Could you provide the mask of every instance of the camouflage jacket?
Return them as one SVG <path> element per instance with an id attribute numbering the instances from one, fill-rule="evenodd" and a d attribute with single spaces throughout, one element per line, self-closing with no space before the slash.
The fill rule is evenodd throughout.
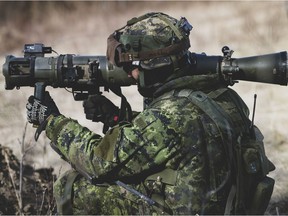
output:
<path id="1" fill-rule="evenodd" d="M 244 103 L 234 91 L 219 84 L 215 75 L 199 75 L 178 78 L 165 84 L 156 92 L 154 101 L 130 123 L 122 123 L 111 129 L 102 137 L 77 123 L 77 121 L 67 118 L 62 115 L 49 120 L 46 130 L 47 135 L 65 158 L 86 177 L 92 178 L 97 182 L 112 182 L 116 180 L 122 180 L 123 182 L 136 185 L 138 190 L 153 198 L 160 194 L 165 198 L 165 204 L 176 214 L 180 213 L 189 214 L 205 209 L 205 213 L 223 213 L 228 192 L 229 183 L 228 178 L 229 160 L 228 151 L 224 144 L 229 141 L 229 134 L 225 134 L 220 128 L 206 113 L 190 101 L 187 97 L 182 97 L 178 94 L 183 90 L 201 91 L 213 99 L 225 110 L 232 120 L 232 130 L 234 134 L 246 133 L 249 122 L 248 115 L 248 109 Z"/>

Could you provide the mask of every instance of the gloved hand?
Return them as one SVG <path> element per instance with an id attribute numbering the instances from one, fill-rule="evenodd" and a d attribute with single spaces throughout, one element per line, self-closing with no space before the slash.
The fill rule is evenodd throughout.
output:
<path id="1" fill-rule="evenodd" d="M 43 102 L 37 99 L 33 96 L 30 96 L 26 105 L 27 112 L 27 116 L 28 122 L 33 124 L 36 125 L 40 125 L 52 114 L 55 116 L 61 115 L 55 103 L 48 92 L 46 90 Z"/>
<path id="2" fill-rule="evenodd" d="M 86 115 L 86 118 L 93 121 L 94 122 L 100 122 L 104 123 L 104 125 L 111 127 L 115 126 L 118 122 L 119 114 L 119 108 L 116 106 L 108 99 L 104 96 L 100 95 L 89 95 L 88 99 L 83 102 L 84 111 Z"/>

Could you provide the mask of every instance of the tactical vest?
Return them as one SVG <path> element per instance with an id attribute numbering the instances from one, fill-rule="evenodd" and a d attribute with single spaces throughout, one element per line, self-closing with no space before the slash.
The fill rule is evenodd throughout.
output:
<path id="1" fill-rule="evenodd" d="M 210 117 L 213 122 L 219 127 L 223 134 L 231 134 L 226 143 L 225 147 L 229 157 L 231 172 L 231 180 L 232 184 L 226 204 L 225 214 L 264 214 L 272 194 L 274 185 L 274 180 L 266 175 L 271 171 L 275 169 L 274 165 L 269 161 L 265 154 L 262 134 L 255 125 L 249 129 L 249 121 L 242 120 L 247 118 L 241 109 L 243 103 L 239 96 L 231 97 L 234 103 L 239 109 L 240 115 L 243 118 L 239 120 L 239 116 L 228 115 L 227 110 L 229 107 L 224 103 L 220 104 L 216 102 L 218 98 L 228 90 L 227 88 L 222 88 L 207 94 L 200 91 L 194 91 L 190 89 L 178 90 L 174 90 L 164 94 L 152 102 L 152 106 L 160 100 L 167 99 L 171 97 L 184 97 L 188 99 Z M 162 179 L 162 183 L 172 185 L 176 183 L 176 179 L 177 171 L 167 169 L 146 178 L 146 182 L 159 182 L 159 179 Z M 160 192 L 151 197 L 161 205 L 165 206 L 164 196 L 159 196 Z M 241 132 L 239 128 L 235 128 L 235 125 L 246 129 Z M 236 94 L 233 90 L 229 90 L 229 94 Z M 239 130 L 236 134 L 233 130 Z"/>

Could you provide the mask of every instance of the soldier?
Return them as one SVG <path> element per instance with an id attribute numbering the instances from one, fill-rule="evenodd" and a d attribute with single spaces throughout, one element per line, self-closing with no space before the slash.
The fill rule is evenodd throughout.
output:
<path id="1" fill-rule="evenodd" d="M 122 68 L 137 81 L 140 94 L 149 99 L 149 103 L 142 112 L 135 116 L 131 122 L 118 122 L 117 116 L 121 110 L 103 96 L 91 95 L 83 104 L 87 119 L 102 122 L 112 127 L 103 137 L 94 133 L 73 120 L 62 115 L 47 92 L 44 101 L 39 101 L 32 96 L 29 98 L 27 106 L 29 123 L 38 123 L 45 129 L 52 146 L 74 169 L 59 177 L 53 186 L 59 214 L 219 214 L 263 214 L 268 204 L 273 188 L 274 181 L 266 176 L 274 167 L 265 155 L 261 132 L 250 123 L 248 108 L 238 95 L 216 74 L 196 74 L 191 67 L 190 46 L 189 35 L 192 27 L 184 17 L 178 20 L 164 13 L 149 13 L 129 20 L 125 26 L 115 31 L 108 39 L 107 57 L 109 61 Z"/>

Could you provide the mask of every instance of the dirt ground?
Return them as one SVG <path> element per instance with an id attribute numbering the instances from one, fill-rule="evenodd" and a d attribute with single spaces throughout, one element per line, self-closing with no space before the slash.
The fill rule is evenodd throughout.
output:
<path id="1" fill-rule="evenodd" d="M 9 148 L 0 145 L 0 161 L 1 165 L 0 172 L 0 215 L 39 215 L 51 215 L 56 213 L 55 203 L 53 197 L 53 183 L 56 177 L 53 173 L 53 168 L 44 168 L 35 170 L 32 166 L 22 163 L 22 165 Z M 20 173 L 22 174 L 20 179 Z"/>
<path id="2" fill-rule="evenodd" d="M 199 53 L 204 52 L 209 55 L 221 55 L 221 49 L 225 44 L 235 51 L 233 55 L 235 58 L 284 51 L 288 49 L 286 35 L 288 35 L 288 3 L 284 1 L 141 1 L 105 1 L 69 2 L 53 1 L 49 2 L 31 1 L 7 2 L 0 2 L 0 64 L 4 63 L 6 55 L 22 56 L 23 47 L 25 43 L 42 43 L 51 47 L 60 54 L 70 53 L 84 55 L 106 55 L 106 39 L 114 30 L 124 25 L 129 18 L 153 11 L 161 11 L 177 18 L 184 15 L 194 26 L 190 37 L 191 43 L 190 51 Z M 55 210 L 55 205 L 51 196 L 52 192 L 52 183 L 59 174 L 70 168 L 49 146 L 49 141 L 43 132 L 37 143 L 33 138 L 36 129 L 29 125 L 26 129 L 26 114 L 25 107 L 27 99 L 33 92 L 33 88 L 23 88 L 6 91 L 4 78 L 0 75 L 0 142 L 1 146 L 0 187 L 0 214 L 20 214 L 19 203 L 19 186 L 20 165 L 23 158 L 24 164 L 22 197 L 25 197 L 22 206 L 22 213 L 29 214 L 53 214 Z M 287 114 L 288 106 L 287 86 L 280 86 L 240 81 L 232 87 L 243 99 L 252 111 L 253 103 L 253 95 L 257 93 L 257 99 L 255 123 L 265 135 L 265 146 L 267 155 L 277 168 L 270 175 L 276 182 L 270 205 L 266 213 L 270 215 L 288 215 L 288 145 L 287 138 L 288 118 Z M 79 123 L 100 134 L 102 130 L 102 125 L 93 123 L 86 120 L 83 111 L 82 102 L 74 101 L 71 94 L 63 89 L 55 89 L 48 87 L 49 91 L 56 102 L 62 114 L 78 120 Z M 133 109 L 138 111 L 142 110 L 142 97 L 138 94 L 135 86 L 123 88 L 124 94 L 132 105 Z M 120 100 L 109 93 L 103 93 L 117 104 Z M 2 179 L 8 180 L 5 186 Z"/>

